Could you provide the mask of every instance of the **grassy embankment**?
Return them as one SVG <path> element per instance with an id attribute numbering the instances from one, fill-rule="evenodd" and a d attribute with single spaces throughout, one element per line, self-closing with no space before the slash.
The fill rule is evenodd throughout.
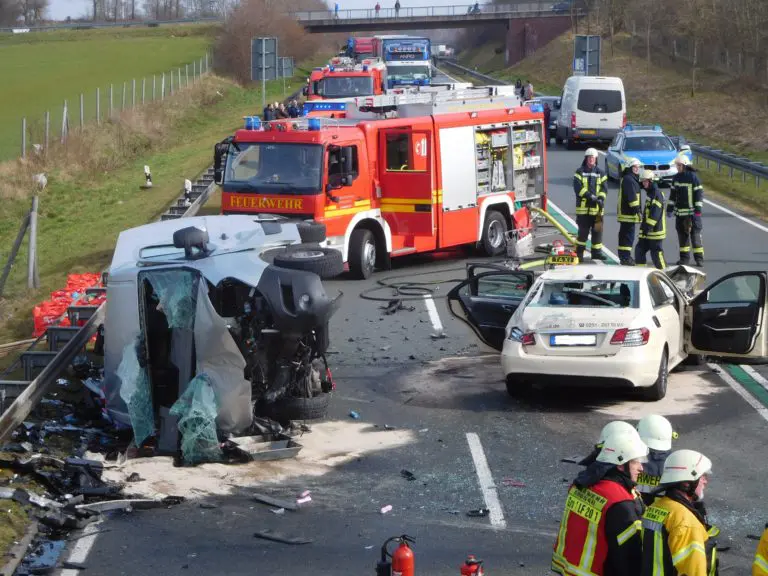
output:
<path id="1" fill-rule="evenodd" d="M 609 39 L 604 41 L 602 75 L 622 77 L 628 101 L 628 119 L 633 122 L 659 124 L 670 134 L 683 134 L 690 140 L 727 150 L 760 161 L 768 162 L 768 107 L 766 103 L 766 93 L 718 73 L 699 70 L 696 96 L 691 98 L 691 75 L 689 66 L 654 52 L 651 65 L 647 64 L 644 45 L 635 39 L 633 53 L 629 35 L 616 36 L 612 53 Z M 573 37 L 566 33 L 514 67 L 504 68 L 504 54 L 495 54 L 493 44 L 466 51 L 460 58 L 460 64 L 512 82 L 518 78 L 531 80 L 537 92 L 556 95 L 561 93 L 563 84 L 569 75 L 572 58 Z M 702 162 L 700 169 L 708 194 L 722 195 L 753 213 L 764 216 L 768 213 L 767 182 L 757 188 L 753 180 L 742 181 L 739 173 L 731 180 L 726 169 L 719 175 L 714 166 L 708 170 Z"/>
<path id="2" fill-rule="evenodd" d="M 79 95 L 83 92 L 85 118 L 89 121 L 96 118 L 96 89 L 100 87 L 101 115 L 106 116 L 109 106 L 109 85 L 114 84 L 114 106 L 121 106 L 123 82 L 127 82 L 127 103 L 132 102 L 131 80 L 136 79 L 139 100 L 141 78 L 148 78 L 150 95 L 152 76 L 190 64 L 204 55 L 217 28 L 211 25 L 196 25 L 192 24 L 152 28 L 127 28 L 59 31 L 30 34 L 0 35 L 0 76 L 3 80 L 3 88 L 0 92 L 0 160 L 10 159 L 20 155 L 22 117 L 26 117 L 29 127 L 41 135 L 46 110 L 51 111 L 51 135 L 54 139 L 60 133 L 63 102 L 68 100 L 70 128 L 79 125 Z M 29 136 L 26 146 L 31 147 Z"/>

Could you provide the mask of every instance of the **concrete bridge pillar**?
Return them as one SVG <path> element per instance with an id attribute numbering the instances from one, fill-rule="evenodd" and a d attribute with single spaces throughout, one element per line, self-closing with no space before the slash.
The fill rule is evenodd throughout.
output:
<path id="1" fill-rule="evenodd" d="M 505 61 L 506 66 L 511 66 L 531 55 L 558 36 L 567 31 L 571 26 L 570 16 L 542 18 L 511 18 L 507 22 Z"/>

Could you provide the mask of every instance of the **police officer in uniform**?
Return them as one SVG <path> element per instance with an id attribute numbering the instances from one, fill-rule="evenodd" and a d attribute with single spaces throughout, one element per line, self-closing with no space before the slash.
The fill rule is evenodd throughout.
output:
<path id="1" fill-rule="evenodd" d="M 650 251 L 654 266 L 658 269 L 667 268 L 663 253 L 663 241 L 666 236 L 666 222 L 664 216 L 664 198 L 663 194 L 654 181 L 654 173 L 645 169 L 641 174 L 641 183 L 646 192 L 646 199 L 642 222 L 640 228 L 639 240 L 635 250 L 635 264 L 642 266 L 646 266 L 646 253 Z"/>
<path id="2" fill-rule="evenodd" d="M 696 266 L 703 267 L 704 251 L 702 240 L 702 222 L 703 188 L 696 172 L 687 156 L 680 154 L 675 160 L 678 172 L 672 180 L 669 202 L 667 208 L 668 217 L 675 213 L 676 219 L 676 229 L 678 234 L 680 257 L 678 264 L 687 264 L 690 260 L 690 255 L 692 250 Z"/>
<path id="3" fill-rule="evenodd" d="M 615 433 L 606 438 L 602 449 L 596 460 L 578 475 L 568 492 L 566 504 L 554 548 L 551 567 L 553 571 L 564 576 L 640 576 L 642 556 L 642 536 L 640 516 L 633 493 L 637 478 L 643 467 L 642 462 L 648 454 L 648 448 L 641 440 L 636 430 Z"/>
<path id="4" fill-rule="evenodd" d="M 642 519 L 643 544 L 642 557 L 642 576 L 718 576 L 718 567 L 715 538 L 720 533 L 717 528 L 708 524 L 702 501 L 713 463 L 705 456 L 693 450 L 679 450 L 673 452 L 667 457 L 660 483 L 663 492 L 644 513 Z"/>
<path id="5" fill-rule="evenodd" d="M 604 205 L 607 196 L 605 184 L 608 179 L 597 165 L 598 151 L 593 148 L 588 148 L 585 153 L 584 161 L 574 174 L 573 186 L 576 197 L 576 218 L 578 229 L 576 244 L 579 261 L 583 261 L 583 256 L 588 238 L 591 232 L 591 254 L 593 260 L 605 260 L 602 241 Z"/>
<path id="6" fill-rule="evenodd" d="M 752 567 L 752 576 L 768 576 L 768 524 L 766 524 L 765 529 L 759 542 L 756 552 L 755 558 Z"/>
<path id="7" fill-rule="evenodd" d="M 669 421 L 665 417 L 658 415 L 648 415 L 640 420 L 637 427 L 639 435 L 649 448 L 648 460 L 643 466 L 643 471 L 639 476 L 637 489 L 641 494 L 645 505 L 651 505 L 655 499 L 655 493 L 659 488 L 665 461 L 671 451 L 672 440 L 677 438 L 677 434 Z"/>
<path id="8" fill-rule="evenodd" d="M 636 225 L 641 222 L 641 210 L 640 206 L 641 194 L 641 187 L 639 179 L 639 175 L 642 164 L 638 159 L 632 157 L 623 172 L 619 187 L 617 217 L 619 224 L 618 251 L 620 265 L 634 265 L 632 254 L 635 239 Z"/>

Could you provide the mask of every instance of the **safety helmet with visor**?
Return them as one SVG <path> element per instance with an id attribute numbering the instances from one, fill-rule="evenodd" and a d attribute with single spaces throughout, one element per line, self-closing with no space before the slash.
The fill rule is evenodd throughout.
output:
<path id="1" fill-rule="evenodd" d="M 633 426 L 627 422 L 623 421 L 612 421 L 605 425 L 602 429 L 596 446 L 601 447 L 608 437 L 616 433 L 627 432 L 631 433 L 636 430 Z"/>
<path id="2" fill-rule="evenodd" d="M 640 174 L 640 180 L 647 180 L 652 181 L 655 179 L 655 175 L 653 171 L 649 170 L 645 169 L 647 170 L 643 170 Z"/>
<path id="3" fill-rule="evenodd" d="M 599 156 L 598 152 L 595 148 L 589 147 L 585 152 L 585 157 L 592 157 L 596 158 Z"/>
<path id="4" fill-rule="evenodd" d="M 632 427 L 632 431 L 625 431 L 614 433 L 606 438 L 602 448 L 596 459 L 597 462 L 612 464 L 617 466 L 624 465 L 634 460 L 641 462 L 646 462 L 649 451 L 648 447 L 642 440 L 636 430 Z"/>
<path id="5" fill-rule="evenodd" d="M 660 415 L 652 414 L 644 417 L 638 422 L 637 430 L 641 438 L 650 449 L 664 452 L 671 450 L 673 439 L 677 438 L 677 435 L 668 419 Z"/>
<path id="6" fill-rule="evenodd" d="M 667 485 L 687 482 L 698 483 L 701 477 L 711 474 L 712 468 L 712 464 L 711 460 L 702 454 L 696 451 L 685 449 L 681 449 L 673 452 L 666 458 L 662 475 L 659 482 L 662 485 Z"/>
<path id="7" fill-rule="evenodd" d="M 679 154 L 675 159 L 675 164 L 686 166 L 686 167 L 691 166 L 691 161 L 689 157 L 687 155 L 683 154 Z"/>
<path id="8" fill-rule="evenodd" d="M 642 167 L 642 163 L 639 159 L 635 158 L 629 158 L 626 165 L 631 168 L 636 166 L 638 167 Z"/>

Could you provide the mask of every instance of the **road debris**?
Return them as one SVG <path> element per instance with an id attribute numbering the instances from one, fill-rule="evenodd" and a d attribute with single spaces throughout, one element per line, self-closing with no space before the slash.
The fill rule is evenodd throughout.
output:
<path id="1" fill-rule="evenodd" d="M 402 469 L 400 473 L 403 478 L 409 481 L 414 481 L 416 480 L 416 476 L 411 472 L 405 469 Z"/>
<path id="2" fill-rule="evenodd" d="M 311 496 L 307 495 L 307 496 L 300 498 L 297 499 L 297 504 L 302 504 L 307 503 L 311 501 Z"/>
<path id="3" fill-rule="evenodd" d="M 298 510 L 298 505 L 286 500 L 275 498 L 263 494 L 257 493 L 253 495 L 253 499 L 258 502 L 271 506 L 282 508 L 293 511 Z"/>
<path id="4" fill-rule="evenodd" d="M 315 540 L 296 537 L 291 537 L 280 534 L 270 530 L 262 530 L 254 533 L 254 537 L 262 539 L 292 545 L 300 545 L 311 544 Z"/>
<path id="5" fill-rule="evenodd" d="M 490 514 L 490 510 L 487 508 L 478 508 L 480 509 L 471 510 L 467 512 L 467 516 L 470 517 L 486 517 Z"/>
<path id="6" fill-rule="evenodd" d="M 283 515 L 285 512 L 285 508 L 278 508 L 276 509 L 270 509 L 271 512 L 277 515 Z"/>
<path id="7" fill-rule="evenodd" d="M 383 507 L 382 507 L 380 511 L 381 514 L 386 514 L 392 510 L 393 509 L 392 505 L 387 505 Z"/>
<path id="8" fill-rule="evenodd" d="M 404 306 L 402 299 L 393 299 L 385 306 L 378 307 L 383 310 L 383 314 L 388 315 L 392 315 L 399 311 L 415 311 L 415 306 Z"/>
<path id="9" fill-rule="evenodd" d="M 359 413 L 355 411 L 350 411 L 348 416 L 354 419 L 359 419 L 360 417 Z"/>
<path id="10" fill-rule="evenodd" d="M 526 487 L 526 484 L 524 482 L 508 478 L 504 478 L 502 482 L 504 486 L 519 487 Z"/>

